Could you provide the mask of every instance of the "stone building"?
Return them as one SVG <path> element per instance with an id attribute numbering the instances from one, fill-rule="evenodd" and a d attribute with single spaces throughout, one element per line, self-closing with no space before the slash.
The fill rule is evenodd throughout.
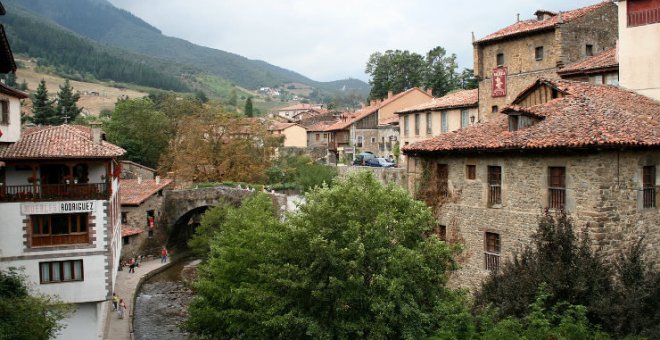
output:
<path id="1" fill-rule="evenodd" d="M 654 0 L 618 0 L 619 29 L 620 85 L 660 101 L 660 65 L 658 61 L 660 54 L 660 1 Z"/>
<path id="2" fill-rule="evenodd" d="M 609 0 L 591 6 L 558 13 L 542 10 L 536 11 L 536 19 L 519 21 L 473 42 L 475 76 L 479 81 L 479 110 L 485 120 L 497 114 L 504 106 L 511 103 L 514 97 L 530 83 L 539 78 L 559 78 L 557 71 L 570 64 L 616 46 L 617 34 L 617 6 Z"/>
<path id="3" fill-rule="evenodd" d="M 125 258 L 149 254 L 156 255 L 159 249 L 167 235 L 167 226 L 158 225 L 163 207 L 163 191 L 171 185 L 172 179 L 162 179 L 157 176 L 153 179 L 121 179 L 122 190 L 120 203 L 121 207 L 122 239 L 123 246 L 121 256 Z M 150 238 L 154 238 L 156 244 L 150 245 L 146 243 Z"/>
<path id="4" fill-rule="evenodd" d="M 479 121 L 478 104 L 478 89 L 461 90 L 450 93 L 442 97 L 433 99 L 425 103 L 415 106 L 403 109 L 395 113 L 399 115 L 400 138 L 401 145 L 407 145 L 434 137 L 444 133 L 458 130 L 474 124 Z M 401 165 L 405 163 L 405 156 L 400 161 Z"/>
<path id="5" fill-rule="evenodd" d="M 561 69 L 558 73 L 560 77 L 564 79 L 588 82 L 595 84 L 619 85 L 619 65 L 616 48 L 611 48 L 597 55 L 590 57 Z"/>
<path id="6" fill-rule="evenodd" d="M 407 167 L 409 186 L 434 207 L 442 235 L 450 241 L 464 244 L 461 269 L 453 279 L 459 285 L 475 289 L 492 270 L 498 270 L 505 258 L 509 258 L 529 244 L 540 214 L 546 209 L 567 212 L 579 228 L 587 227 L 594 247 L 601 247 L 602 255 L 611 258 L 642 236 L 649 245 L 646 255 L 652 263 L 660 264 L 660 212 L 658 208 L 660 175 L 660 103 L 644 96 L 613 86 L 570 81 L 541 79 L 535 82 L 488 122 L 404 147 L 403 152 L 410 157 Z"/>

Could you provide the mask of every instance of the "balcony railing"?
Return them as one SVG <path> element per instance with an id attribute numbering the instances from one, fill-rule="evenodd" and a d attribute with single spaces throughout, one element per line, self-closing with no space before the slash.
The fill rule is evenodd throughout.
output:
<path id="1" fill-rule="evenodd" d="M 489 186 L 489 191 L 488 198 L 489 206 L 497 205 L 501 204 L 501 186 L 498 184 L 492 184 L 490 185 Z"/>
<path id="2" fill-rule="evenodd" d="M 566 193 L 564 188 L 549 188 L 549 200 L 548 207 L 552 209 L 564 210 L 565 206 Z"/>
<path id="3" fill-rule="evenodd" d="M 656 196 L 655 187 L 648 187 L 643 189 L 643 208 L 652 208 L 656 207 Z"/>
<path id="4" fill-rule="evenodd" d="M 500 257 L 500 255 L 495 253 L 490 253 L 486 252 L 484 253 L 485 259 L 484 257 L 485 263 L 485 269 L 497 272 L 499 271 Z"/>
<path id="5" fill-rule="evenodd" d="M 109 196 L 108 183 L 86 183 L 84 184 L 53 184 L 0 186 L 0 202 L 44 201 L 67 200 L 76 200 L 107 199 Z"/>

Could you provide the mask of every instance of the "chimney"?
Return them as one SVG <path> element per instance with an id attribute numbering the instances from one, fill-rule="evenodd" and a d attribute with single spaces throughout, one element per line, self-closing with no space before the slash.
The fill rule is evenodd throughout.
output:
<path id="1" fill-rule="evenodd" d="M 563 24 L 564 23 L 562 15 L 562 13 L 563 12 L 559 11 L 558 16 L 558 21 L 556 21 L 560 24 Z"/>
<path id="2" fill-rule="evenodd" d="M 91 129 L 91 136 L 90 136 L 92 141 L 97 144 L 101 144 L 102 138 L 102 133 L 101 129 L 102 123 L 98 122 L 94 122 L 89 124 Z"/>
<path id="3" fill-rule="evenodd" d="M 157 185 L 160 185 L 161 181 L 161 177 L 159 176 L 155 176 L 155 181 Z"/>
<path id="4" fill-rule="evenodd" d="M 475 40 L 475 36 L 474 31 L 471 32 L 472 41 L 474 44 Z"/>
<path id="5" fill-rule="evenodd" d="M 393 91 L 389 90 L 391 91 L 388 91 L 388 95 L 387 99 L 388 99 L 392 98 L 393 94 Z"/>
<path id="6" fill-rule="evenodd" d="M 137 177 L 137 182 L 138 184 L 142 184 L 142 177 L 140 176 Z"/>
<path id="7" fill-rule="evenodd" d="M 516 15 L 516 22 L 520 22 L 520 15 L 518 12 Z"/>

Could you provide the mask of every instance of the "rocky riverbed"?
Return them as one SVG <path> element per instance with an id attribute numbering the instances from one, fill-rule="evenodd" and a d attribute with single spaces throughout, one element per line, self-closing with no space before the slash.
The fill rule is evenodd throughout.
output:
<path id="1" fill-rule="evenodd" d="M 194 294 L 192 290 L 184 284 L 181 278 L 181 272 L 190 270 L 192 263 L 178 264 L 153 277 L 141 286 L 135 305 L 134 328 L 135 339 L 142 340 L 161 339 L 184 340 L 189 335 L 178 327 L 184 321 L 187 315 L 187 307 Z"/>

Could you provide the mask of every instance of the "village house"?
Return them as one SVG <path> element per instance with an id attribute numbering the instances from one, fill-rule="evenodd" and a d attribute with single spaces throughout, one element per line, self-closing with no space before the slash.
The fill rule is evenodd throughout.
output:
<path id="1" fill-rule="evenodd" d="M 557 72 L 561 78 L 571 80 L 588 82 L 594 84 L 600 84 L 619 85 L 619 66 L 616 48 L 611 48 L 592 57 L 587 58 L 574 64 L 568 66 Z"/>
<path id="2" fill-rule="evenodd" d="M 319 110 L 323 109 L 323 104 L 310 104 L 302 103 L 298 104 L 289 106 L 283 108 L 277 109 L 273 111 L 274 115 L 280 116 L 289 119 L 291 119 L 298 114 L 303 112 L 307 112 L 311 110 Z"/>
<path id="3" fill-rule="evenodd" d="M 400 138 L 402 145 L 406 145 L 421 141 L 445 133 L 453 131 L 473 125 L 479 121 L 478 104 L 478 89 L 472 89 L 470 90 L 459 90 L 419 105 L 403 109 L 396 112 L 399 116 Z M 401 164 L 405 164 L 405 156 L 401 160 Z"/>
<path id="4" fill-rule="evenodd" d="M 473 42 L 474 73 L 479 81 L 479 106 L 480 118 L 487 120 L 491 117 L 495 117 L 504 106 L 511 103 L 514 97 L 532 82 L 541 77 L 550 79 L 559 78 L 557 72 L 566 66 L 616 46 L 617 36 L 617 5 L 610 1 L 605 1 L 590 6 L 564 12 L 553 12 L 545 10 L 537 10 L 535 19 L 527 20 L 519 20 L 515 23 Z"/>
<path id="5" fill-rule="evenodd" d="M 323 147 L 327 148 L 333 140 L 332 137 L 335 136 L 329 132 L 329 127 L 337 121 L 322 121 L 307 127 L 307 147 Z"/>
<path id="6" fill-rule="evenodd" d="M 121 207 L 122 239 L 122 258 L 128 258 L 146 254 L 158 253 L 159 248 L 167 236 L 166 226 L 158 226 L 163 206 L 163 191 L 171 185 L 172 179 L 161 179 L 158 175 L 153 178 L 139 176 L 135 179 L 121 179 L 120 183 L 122 188 L 120 201 Z M 147 240 L 155 237 L 155 244 L 148 248 Z"/>
<path id="7" fill-rule="evenodd" d="M 114 288 L 121 249 L 121 237 L 119 191 L 119 169 L 117 158 L 124 154 L 124 150 L 103 140 L 100 127 L 62 125 L 30 128 L 18 134 L 18 138 L 0 144 L 0 265 L 0 269 L 14 267 L 22 269 L 29 283 L 39 293 L 58 296 L 61 300 L 75 305 L 75 311 L 63 321 L 65 328 L 58 334 L 60 339 L 96 339 L 102 337 L 110 298 Z M 20 119 L 16 118 L 10 124 L 20 125 Z"/>
<path id="8" fill-rule="evenodd" d="M 644 234 L 646 243 L 656 245 L 660 243 L 660 211 L 658 207 L 660 152 L 660 103 L 644 96 L 617 87 L 562 80 L 539 79 L 519 94 L 512 103 L 486 123 L 473 126 L 404 147 L 403 152 L 410 157 L 407 167 L 409 188 L 432 205 L 438 219 L 440 232 L 447 240 L 464 244 L 461 269 L 454 278 L 456 284 L 475 289 L 490 272 L 499 270 L 504 259 L 509 258 L 529 244 L 540 214 L 546 209 L 567 212 L 578 228 L 587 227 L 594 246 L 601 247 L 601 255 L 611 258 Z M 660 260 L 658 247 L 647 247 L 647 255 L 654 264 Z"/>
<path id="9" fill-rule="evenodd" d="M 302 126 L 298 124 L 294 123 L 272 123 L 268 129 L 271 134 L 278 136 L 284 136 L 283 147 L 294 147 L 303 148 L 308 145 L 307 138 L 307 133 L 306 129 Z"/>
<path id="10" fill-rule="evenodd" d="M 626 88 L 660 101 L 660 65 L 658 61 L 660 54 L 660 1 L 654 0 L 619 0 L 618 5 L 619 42 L 618 47 L 620 85 Z"/>
<path id="11" fill-rule="evenodd" d="M 391 154 L 394 146 L 399 141 L 398 116 L 394 113 L 402 109 L 423 103 L 432 98 L 431 94 L 415 87 L 394 95 L 390 90 L 386 99 L 371 101 L 370 105 L 352 113 L 348 112 L 342 114 L 337 122 L 326 128 L 330 132 L 329 141 L 329 150 L 340 155 L 347 154 L 353 154 L 366 151 L 385 156 Z"/>

